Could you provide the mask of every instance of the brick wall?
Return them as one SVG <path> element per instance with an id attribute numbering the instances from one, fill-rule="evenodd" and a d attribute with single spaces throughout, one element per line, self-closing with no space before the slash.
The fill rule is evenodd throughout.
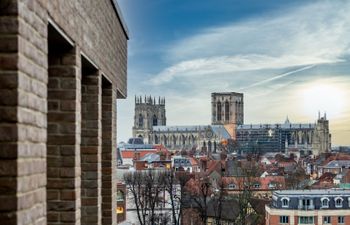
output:
<path id="1" fill-rule="evenodd" d="M 116 178 L 115 174 L 116 164 L 116 132 L 114 132 L 116 129 L 116 94 L 115 90 L 112 85 L 107 79 L 103 78 L 102 81 L 102 225 L 112 224 L 116 224 L 116 217 L 115 213 L 116 205 Z"/>
<path id="2" fill-rule="evenodd" d="M 45 30 L 40 30 L 43 24 L 42 17 L 28 13 L 33 16 L 29 22 L 27 15 L 20 19 L 18 15 L 22 14 L 24 8 L 21 3 L 11 0 L 2 0 L 0 4 L 0 92 L 1 96 L 0 105 L 0 190 L 0 221 L 4 224 L 46 224 L 46 206 L 45 208 L 46 196 L 45 186 L 46 182 L 46 113 L 47 109 L 46 104 L 47 62 L 45 56 L 47 52 Z M 39 29 L 33 29 L 32 23 Z M 39 41 L 42 46 L 36 46 Z"/>
<path id="3" fill-rule="evenodd" d="M 115 224 L 115 169 L 116 97 L 126 97 L 126 64 L 127 38 L 111 0 L 96 1 L 92 0 L 60 1 L 36 0 L 0 0 L 0 7 L 0 164 L 0 222 L 6 224 L 89 224 Z M 90 82 L 82 83 L 81 76 L 82 69 L 81 60 L 83 54 L 98 68 L 96 79 L 99 81 L 91 87 Z M 83 121 L 90 122 L 90 116 L 97 129 L 89 129 Z M 90 106 L 90 93 L 98 91 Z M 89 209 L 86 199 L 95 203 Z M 108 85 L 102 85 L 102 77 L 106 80 Z M 88 153 L 88 148 L 93 148 L 93 155 Z M 81 197 L 83 201 L 83 210 L 81 210 Z M 93 217 L 91 221 L 85 215 Z M 107 131 L 102 136 L 102 130 Z M 95 167 L 90 172 L 89 167 Z"/>
<path id="4" fill-rule="evenodd" d="M 81 150 L 82 188 L 81 192 L 82 196 L 82 224 L 101 224 L 101 147 L 101 78 L 96 70 L 92 72 L 86 71 L 86 73 L 83 65 L 82 72 L 82 131 Z"/>
<path id="5" fill-rule="evenodd" d="M 97 64 L 105 76 L 116 86 L 118 93 L 125 97 L 127 93 L 127 81 L 126 77 L 127 69 L 127 39 L 120 23 L 113 8 L 112 0 L 85 0 L 63 1 L 36 0 L 47 9 L 48 14 L 63 31 L 74 41 L 76 45 L 80 46 L 81 50 L 85 54 Z M 28 2 L 36 2 L 33 0 L 21 0 Z"/>
<path id="6" fill-rule="evenodd" d="M 80 224 L 80 174 L 80 125 L 81 121 L 80 92 L 80 59 L 78 49 L 73 48 L 68 51 L 58 53 L 50 51 L 49 58 L 48 106 L 48 114 L 47 118 L 48 122 L 47 161 L 47 200 L 48 224 L 65 223 L 76 224 Z"/>

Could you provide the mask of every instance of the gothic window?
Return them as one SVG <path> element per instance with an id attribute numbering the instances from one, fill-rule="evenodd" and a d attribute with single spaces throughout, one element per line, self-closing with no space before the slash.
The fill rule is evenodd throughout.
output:
<path id="1" fill-rule="evenodd" d="M 154 114 L 153 118 L 152 122 L 153 120 L 153 126 L 157 126 L 158 122 L 156 114 L 155 116 Z"/>
<path id="2" fill-rule="evenodd" d="M 175 147 L 177 143 L 176 142 L 176 138 L 177 137 L 173 136 L 173 144 Z"/>
<path id="3" fill-rule="evenodd" d="M 229 103 L 227 100 L 225 103 L 225 121 L 229 121 Z"/>
<path id="4" fill-rule="evenodd" d="M 185 146 L 186 144 L 186 139 L 184 135 L 182 135 L 182 145 Z"/>
<path id="5" fill-rule="evenodd" d="M 166 147 L 167 145 L 167 137 L 165 135 L 163 136 L 164 144 Z"/>
<path id="6" fill-rule="evenodd" d="M 216 153 L 217 147 L 217 143 L 215 141 L 214 143 L 214 153 Z"/>
<path id="7" fill-rule="evenodd" d="M 143 115 L 141 114 L 139 114 L 139 121 L 138 121 L 140 129 L 141 128 L 143 128 Z"/>
<path id="8" fill-rule="evenodd" d="M 208 141 L 208 151 L 211 152 L 212 150 L 212 142 L 210 141 Z"/>
<path id="9" fill-rule="evenodd" d="M 217 104 L 217 121 L 221 121 L 221 112 L 222 110 L 221 103 L 220 100 Z"/>
<path id="10" fill-rule="evenodd" d="M 158 144 L 159 140 L 157 135 L 156 134 L 154 138 L 155 144 Z"/>

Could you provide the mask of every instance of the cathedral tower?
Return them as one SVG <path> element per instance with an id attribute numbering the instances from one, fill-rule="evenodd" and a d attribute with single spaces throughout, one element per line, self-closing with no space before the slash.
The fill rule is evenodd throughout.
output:
<path id="1" fill-rule="evenodd" d="M 244 123 L 244 108 L 243 93 L 229 92 L 223 92 L 219 93 L 211 93 L 212 115 L 212 125 L 222 125 L 231 124 L 240 125 Z"/>
<path id="2" fill-rule="evenodd" d="M 316 125 L 313 135 L 313 140 L 312 147 L 313 155 L 319 155 L 322 153 L 329 152 L 331 149 L 331 135 L 329 131 L 329 122 L 325 113 L 323 117 L 321 117 L 319 112 L 319 114 L 318 119 Z"/>
<path id="3" fill-rule="evenodd" d="M 154 126 L 165 126 L 166 124 L 165 98 L 158 97 L 158 99 L 151 96 L 145 96 L 144 98 L 141 96 L 135 96 L 135 111 L 134 120 L 133 133 L 133 137 L 142 137 L 145 143 L 152 143 L 151 137 L 151 133 Z"/>

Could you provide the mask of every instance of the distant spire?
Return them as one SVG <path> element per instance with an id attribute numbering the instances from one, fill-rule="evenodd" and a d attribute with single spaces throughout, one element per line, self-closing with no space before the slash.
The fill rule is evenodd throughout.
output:
<path id="1" fill-rule="evenodd" d="M 154 96 L 153 103 L 155 106 L 156 102 L 155 97 Z"/>
<path id="2" fill-rule="evenodd" d="M 147 103 L 146 94 L 144 98 L 145 102 L 146 103 Z"/>
<path id="3" fill-rule="evenodd" d="M 324 112 L 324 120 L 326 120 L 326 112 Z"/>
<path id="4" fill-rule="evenodd" d="M 320 119 L 320 111 L 318 111 L 318 119 Z"/>
<path id="5" fill-rule="evenodd" d="M 288 114 L 285 121 L 285 124 L 290 124 L 290 122 L 288 116 Z"/>
<path id="6" fill-rule="evenodd" d="M 160 102 L 160 97 L 159 95 L 158 104 L 158 105 L 162 104 Z"/>

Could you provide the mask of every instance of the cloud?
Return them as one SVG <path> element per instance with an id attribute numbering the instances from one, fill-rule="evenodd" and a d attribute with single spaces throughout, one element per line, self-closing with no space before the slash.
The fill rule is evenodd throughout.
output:
<path id="1" fill-rule="evenodd" d="M 240 90 L 244 90 L 261 85 L 277 80 L 293 74 L 306 70 L 310 69 L 316 66 L 314 65 L 309 65 L 311 66 L 302 67 L 302 68 L 287 72 L 270 78 L 254 83 L 246 87 L 241 88 Z"/>
<path id="2" fill-rule="evenodd" d="M 292 67 L 342 62 L 350 50 L 350 18 L 350 1 L 317 1 L 312 4 L 302 6 L 272 15 L 252 18 L 248 21 L 225 25 L 221 27 L 205 29 L 172 45 L 163 57 L 169 60 L 170 65 L 151 78 L 152 85 L 161 85 L 179 77 L 189 79 L 211 74 L 216 75 L 246 71 L 256 71 L 266 69 L 279 69 Z"/>

